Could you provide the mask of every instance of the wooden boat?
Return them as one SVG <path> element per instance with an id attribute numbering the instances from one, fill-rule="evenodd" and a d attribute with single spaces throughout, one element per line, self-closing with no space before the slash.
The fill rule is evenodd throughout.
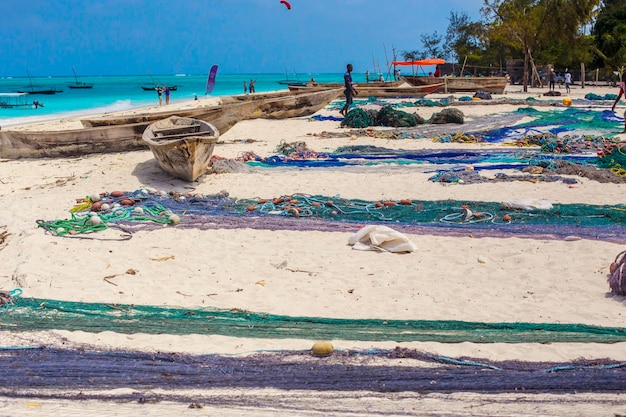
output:
<path id="1" fill-rule="evenodd" d="M 30 84 L 28 88 L 24 90 L 19 90 L 16 92 L 20 93 L 33 94 L 37 94 L 50 95 L 63 92 L 63 90 L 56 89 L 55 87 L 43 87 L 34 85 L 32 81 L 32 77 L 28 71 L 28 75 Z"/>
<path id="2" fill-rule="evenodd" d="M 359 97 L 395 98 L 421 98 L 439 89 L 444 84 L 439 84 L 416 86 L 383 87 L 372 85 L 375 83 L 370 83 L 366 84 L 361 84 L 354 86 L 357 92 Z M 289 87 L 290 90 L 295 91 L 301 91 L 307 89 L 311 91 L 322 87 Z M 343 85 L 341 90 L 343 93 Z"/>
<path id="3" fill-rule="evenodd" d="M 149 147 L 158 163 L 163 170 L 176 177 L 190 182 L 194 181 L 206 172 L 210 164 L 210 159 L 219 136 L 219 130 L 210 123 L 187 117 L 173 116 L 150 124 L 142 134 L 142 139 Z"/>
<path id="4" fill-rule="evenodd" d="M 93 83 L 88 83 L 80 81 L 79 80 L 76 72 L 74 68 L 72 68 L 74 75 L 75 79 L 75 83 L 71 84 L 67 84 L 70 89 L 90 89 L 93 87 Z"/>
<path id="5" fill-rule="evenodd" d="M 50 95 L 63 92 L 63 90 L 59 90 L 55 88 L 38 88 L 34 86 L 31 86 L 31 88 L 27 90 L 19 90 L 16 92 L 21 93 L 22 93 L 34 95 L 37 94 L 46 95 Z"/>
<path id="6" fill-rule="evenodd" d="M 86 154 L 130 151 L 132 150 L 145 149 L 145 145 L 141 140 L 141 135 L 149 123 L 138 123 L 112 126 L 104 126 L 86 129 L 75 129 L 55 131 L 32 131 L 0 130 L 0 158 L 14 159 L 27 158 L 58 157 L 78 156 Z"/>
<path id="7" fill-rule="evenodd" d="M 169 87 L 170 91 L 175 91 L 177 90 L 177 86 L 175 85 L 168 86 L 162 85 L 164 86 L 158 85 L 154 85 L 152 86 L 141 86 L 141 88 L 145 91 L 155 91 L 160 88 L 160 89 L 165 90 L 166 87 Z"/>
<path id="8" fill-rule="evenodd" d="M 20 108 L 25 109 L 36 108 L 35 105 L 28 100 L 29 95 L 26 93 L 0 93 L 0 108 L 4 109 L 15 108 Z M 44 105 L 38 104 L 37 108 Z"/>
<path id="9" fill-rule="evenodd" d="M 14 159 L 25 158 L 57 157 L 78 156 L 87 154 L 121 152 L 143 149 L 147 146 L 142 139 L 142 135 L 150 123 L 176 115 L 193 118 L 211 123 L 219 132 L 224 133 L 241 120 L 257 118 L 271 118 L 275 119 L 307 116 L 321 109 L 340 94 L 341 90 L 335 89 L 295 94 L 284 91 L 286 95 L 256 100 L 243 100 L 225 97 L 223 105 L 179 111 L 172 110 L 163 112 L 139 114 L 124 116 L 114 116 L 80 120 L 85 128 L 56 131 L 34 131 L 0 130 L 0 158 Z"/>
<path id="10" fill-rule="evenodd" d="M 221 97 L 222 104 L 217 106 L 175 111 L 165 111 L 119 116 L 110 116 L 81 119 L 83 126 L 87 128 L 99 126 L 106 126 L 133 123 L 153 122 L 174 115 L 194 118 L 212 123 L 223 134 L 240 120 L 256 118 L 263 118 L 278 119 L 294 117 L 301 117 L 315 113 L 341 94 L 341 88 L 328 90 L 300 91 L 295 92 L 285 91 Z"/>
<path id="11" fill-rule="evenodd" d="M 399 87 L 406 82 L 403 80 L 394 80 L 390 81 L 371 81 L 364 84 L 355 84 L 355 86 L 368 88 L 373 87 Z M 334 88 L 343 88 L 345 87 L 344 83 L 319 83 L 315 82 L 311 83 L 310 82 L 305 85 L 309 87 Z"/>
<path id="12" fill-rule="evenodd" d="M 296 75 L 296 79 L 289 79 L 289 75 L 286 69 L 285 73 L 287 77 L 283 80 L 278 81 L 278 84 L 288 86 L 306 86 L 307 82 L 299 80 L 295 72 L 294 71 L 294 75 Z"/>
<path id="13" fill-rule="evenodd" d="M 420 76 L 403 76 L 404 80 L 413 86 L 431 85 L 437 83 L 442 84 L 441 88 L 436 91 L 444 93 L 471 92 L 483 91 L 498 94 L 503 94 L 507 84 L 507 77 L 442 77 Z"/>

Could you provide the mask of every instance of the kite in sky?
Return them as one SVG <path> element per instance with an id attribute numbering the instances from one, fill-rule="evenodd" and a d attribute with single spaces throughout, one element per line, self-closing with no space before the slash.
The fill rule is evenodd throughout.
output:
<path id="1" fill-rule="evenodd" d="M 291 5 L 288 1 L 284 0 L 281 0 L 280 3 L 285 5 L 289 11 L 291 9 Z"/>

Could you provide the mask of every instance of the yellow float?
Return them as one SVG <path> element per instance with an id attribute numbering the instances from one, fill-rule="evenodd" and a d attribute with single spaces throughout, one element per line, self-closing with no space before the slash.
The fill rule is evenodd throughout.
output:
<path id="1" fill-rule="evenodd" d="M 329 356 L 333 353 L 334 349 L 333 344 L 329 342 L 315 342 L 311 350 L 312 355 L 319 357 L 322 357 Z"/>
<path id="2" fill-rule="evenodd" d="M 567 107 L 571 106 L 572 104 L 572 99 L 567 97 L 562 99 L 562 104 Z"/>

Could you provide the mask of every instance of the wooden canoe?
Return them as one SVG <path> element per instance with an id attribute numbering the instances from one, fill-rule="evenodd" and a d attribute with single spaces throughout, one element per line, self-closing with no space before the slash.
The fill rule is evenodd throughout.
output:
<path id="1" fill-rule="evenodd" d="M 359 97 L 395 98 L 421 98 L 439 89 L 444 85 L 440 83 L 431 85 L 413 86 L 385 87 L 375 86 L 373 82 L 366 84 L 360 84 L 355 87 Z M 295 91 L 313 91 L 320 88 L 312 86 L 306 87 L 291 87 L 290 85 L 289 89 Z M 343 86 L 341 89 L 343 95 Z"/>
<path id="2" fill-rule="evenodd" d="M 311 94 L 318 91 L 305 90 L 301 91 L 282 90 L 273 92 L 228 96 L 221 97 L 221 105 L 182 110 L 165 110 L 147 113 L 139 113 L 128 115 L 115 115 L 80 119 L 84 128 L 146 122 L 152 122 L 164 119 L 174 115 L 182 117 L 190 117 L 208 121 L 214 124 L 222 134 L 228 129 L 226 125 L 220 126 L 219 120 L 211 120 L 207 117 L 236 113 L 240 117 L 245 117 L 245 112 L 255 106 L 249 105 L 241 107 L 243 102 L 272 101 L 295 95 L 308 95 L 307 99 L 312 103 L 300 109 L 305 115 L 309 112 L 314 113 L 319 110 L 339 95 L 340 91 L 333 97 L 333 93 L 321 94 Z M 303 100 L 297 105 L 303 105 Z"/>
<path id="3" fill-rule="evenodd" d="M 97 118 L 81 120 L 84 128 L 79 129 L 52 131 L 34 131 L 0 130 L 0 158 L 14 159 L 25 158 L 60 157 L 78 156 L 87 154 L 121 152 L 146 149 L 146 145 L 142 140 L 142 134 L 150 123 L 173 116 L 190 117 L 211 123 L 222 134 L 241 120 L 260 118 L 268 118 L 277 119 L 308 116 L 324 107 L 341 93 L 340 89 L 333 90 L 311 91 L 296 94 L 290 93 L 258 100 L 241 100 L 225 97 L 222 105 L 189 110 L 139 114 L 129 116 Z"/>
<path id="4" fill-rule="evenodd" d="M 404 80 L 408 83 L 414 86 L 426 85 L 430 84 L 441 83 L 442 87 L 435 92 L 445 93 L 472 92 L 483 91 L 498 94 L 503 94 L 507 84 L 507 77 L 441 77 L 419 76 L 403 76 Z"/>
<path id="5" fill-rule="evenodd" d="M 175 177 L 191 182 L 207 172 L 215 145 L 219 137 L 219 130 L 210 123 L 195 119 L 184 117 L 173 116 L 150 124 L 142 134 L 142 140 L 148 145 L 161 168 Z"/>

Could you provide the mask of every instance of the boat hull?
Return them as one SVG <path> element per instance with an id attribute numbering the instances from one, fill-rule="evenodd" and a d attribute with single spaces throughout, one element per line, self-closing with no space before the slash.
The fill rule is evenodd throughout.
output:
<path id="1" fill-rule="evenodd" d="M 260 118 L 278 119 L 307 116 L 321 109 L 340 94 L 340 89 L 299 93 L 295 94 L 287 92 L 283 95 L 255 100 L 232 97 L 225 97 L 223 105 L 189 110 L 139 114 L 120 117 L 107 117 L 80 120 L 85 128 L 59 131 L 22 131 L 0 130 L 0 158 L 10 159 L 78 156 L 88 154 L 121 152 L 144 149 L 148 146 L 142 141 L 142 134 L 151 123 L 174 115 L 193 118 L 208 122 L 215 126 L 222 134 L 242 120 Z"/>
<path id="2" fill-rule="evenodd" d="M 22 131 L 0 130 L 0 158 L 12 159 L 29 158 L 62 157 L 78 156 L 86 154 L 122 152 L 145 149 L 145 145 L 141 140 L 141 135 L 149 123 L 134 123 L 124 125 L 108 126 L 86 129 L 76 129 L 57 131 Z"/>
<path id="3" fill-rule="evenodd" d="M 405 87 L 401 86 L 397 87 L 391 86 L 390 87 L 386 86 L 382 87 L 373 85 L 374 83 L 357 85 L 355 89 L 360 97 L 394 98 L 421 98 L 439 89 L 443 84 L 426 85 Z M 312 86 L 304 87 L 290 87 L 288 88 L 293 91 L 313 91 L 318 90 L 323 87 Z M 343 87 L 341 91 L 343 94 Z"/>
<path id="4" fill-rule="evenodd" d="M 498 94 L 503 94 L 507 84 L 506 77 L 440 77 L 418 76 L 404 76 L 404 80 L 411 85 L 416 86 L 439 83 L 443 85 L 435 92 L 445 93 L 472 92 L 483 91 Z"/>
<path id="5" fill-rule="evenodd" d="M 161 168 L 168 173 L 173 176 L 189 182 L 194 181 L 208 171 L 212 154 L 219 137 L 219 130 L 210 123 L 191 118 L 173 116 L 166 119 L 151 123 L 142 134 L 142 140 L 148 145 Z M 184 126 L 197 129 L 197 131 L 184 133 L 160 135 L 159 131 L 171 129 L 178 126 Z"/>

